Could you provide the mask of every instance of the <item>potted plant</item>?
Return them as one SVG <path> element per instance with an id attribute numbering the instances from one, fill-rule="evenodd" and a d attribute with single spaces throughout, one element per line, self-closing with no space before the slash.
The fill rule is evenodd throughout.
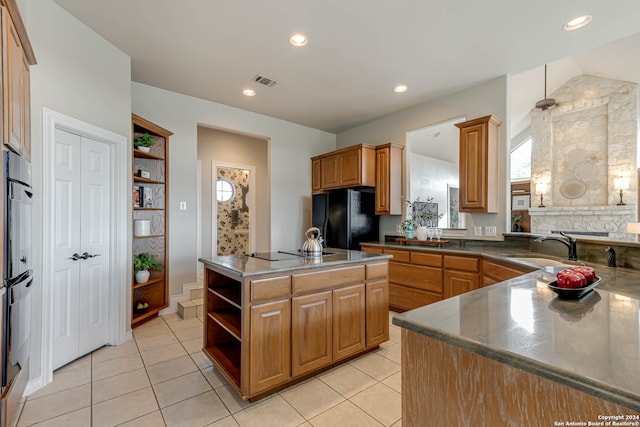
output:
<path id="1" fill-rule="evenodd" d="M 434 197 L 427 197 L 425 202 L 421 202 L 419 196 L 414 202 L 408 201 L 407 202 L 408 207 L 412 215 L 412 218 L 405 221 L 405 225 L 410 222 L 418 240 L 426 240 L 427 236 L 427 231 L 429 226 L 437 225 L 437 221 L 444 215 L 437 213 L 437 205 L 434 201 Z M 436 206 L 436 210 L 430 209 L 434 205 Z"/>
<path id="2" fill-rule="evenodd" d="M 150 146 L 154 144 L 155 141 L 149 133 L 145 133 L 144 135 L 138 136 L 138 137 L 134 139 L 134 146 L 139 150 L 145 152 L 149 152 L 150 150 Z"/>
<path id="3" fill-rule="evenodd" d="M 158 262 L 156 255 L 145 252 L 139 254 L 134 256 L 134 265 L 135 279 L 136 283 L 145 283 L 149 280 L 150 274 L 149 270 L 163 270 L 163 265 Z"/>
<path id="4" fill-rule="evenodd" d="M 514 232 L 518 232 L 522 231 L 522 229 L 519 225 L 519 224 L 522 220 L 522 216 L 523 215 L 515 213 L 517 214 L 513 214 L 512 218 L 513 224 L 513 230 Z"/>

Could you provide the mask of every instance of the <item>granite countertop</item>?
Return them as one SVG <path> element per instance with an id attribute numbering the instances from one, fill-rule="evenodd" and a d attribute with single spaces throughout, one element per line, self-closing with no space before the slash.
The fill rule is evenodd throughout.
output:
<path id="1" fill-rule="evenodd" d="M 602 280 L 594 292 L 578 301 L 559 300 L 547 284 L 555 279 L 555 273 L 563 267 L 548 267 L 493 285 L 395 316 L 392 323 L 407 329 L 445 342 L 616 403 L 640 412 L 640 300 L 638 292 L 640 273 L 634 270 L 610 268 L 605 267 L 595 269 Z"/>
<path id="2" fill-rule="evenodd" d="M 358 251 L 328 248 L 324 251 L 332 253 L 321 257 L 285 256 L 295 251 L 257 254 L 266 258 L 282 258 L 282 260 L 272 261 L 246 255 L 234 255 L 218 256 L 210 258 L 201 258 L 198 260 L 207 266 L 216 267 L 238 276 L 243 277 L 296 270 L 324 267 L 336 267 L 349 264 L 370 261 L 389 259 L 390 255 L 378 254 Z M 284 256 L 278 257 L 278 253 Z"/>

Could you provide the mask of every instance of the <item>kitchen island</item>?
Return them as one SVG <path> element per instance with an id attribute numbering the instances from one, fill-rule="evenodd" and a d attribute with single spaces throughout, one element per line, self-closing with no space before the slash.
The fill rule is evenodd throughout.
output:
<path id="1" fill-rule="evenodd" d="M 640 425 L 640 298 L 620 293 L 605 283 L 588 296 L 578 301 L 560 300 L 547 286 L 561 266 L 542 269 L 395 316 L 392 322 L 402 328 L 402 367 L 403 425 L 478 425 L 549 426 L 572 425 Z M 623 283 L 625 276 L 616 278 L 614 269 L 601 274 Z"/>
<path id="2" fill-rule="evenodd" d="M 347 250 L 329 249 L 330 253 L 315 257 L 305 257 L 295 252 L 279 252 L 266 254 L 221 256 L 198 260 L 204 263 L 205 311 L 203 342 L 203 351 L 225 377 L 243 399 L 255 400 L 364 353 L 375 349 L 389 337 L 388 305 L 388 255 Z"/>

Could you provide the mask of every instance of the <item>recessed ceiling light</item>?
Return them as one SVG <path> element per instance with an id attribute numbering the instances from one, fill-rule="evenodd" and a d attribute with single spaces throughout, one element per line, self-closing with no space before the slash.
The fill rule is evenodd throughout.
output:
<path id="1" fill-rule="evenodd" d="M 396 93 L 403 93 L 407 91 L 408 89 L 409 88 L 405 85 L 399 85 L 395 87 L 394 87 L 393 91 Z"/>
<path id="2" fill-rule="evenodd" d="M 308 41 L 307 37 L 303 34 L 299 33 L 295 33 L 290 36 L 289 39 L 290 44 L 297 47 L 305 46 L 306 45 Z"/>
<path id="3" fill-rule="evenodd" d="M 593 17 L 589 15 L 585 15 L 573 19 L 566 23 L 563 28 L 568 31 L 577 29 L 585 26 L 586 25 L 591 22 L 592 18 Z"/>
<path id="4" fill-rule="evenodd" d="M 255 96 L 256 92 L 254 90 L 250 89 L 244 89 L 242 92 L 243 95 L 248 96 L 250 97 Z"/>

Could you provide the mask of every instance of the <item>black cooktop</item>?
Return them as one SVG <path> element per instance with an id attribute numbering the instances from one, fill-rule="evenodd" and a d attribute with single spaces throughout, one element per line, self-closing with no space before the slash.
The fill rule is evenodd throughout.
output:
<path id="1" fill-rule="evenodd" d="M 271 261 L 279 261 L 292 260 L 301 258 L 312 257 L 312 255 L 308 255 L 304 254 L 300 251 L 293 251 L 283 251 L 263 253 L 254 253 L 250 255 L 251 257 L 264 260 Z M 331 252 L 323 251 L 321 256 L 334 255 Z"/>

